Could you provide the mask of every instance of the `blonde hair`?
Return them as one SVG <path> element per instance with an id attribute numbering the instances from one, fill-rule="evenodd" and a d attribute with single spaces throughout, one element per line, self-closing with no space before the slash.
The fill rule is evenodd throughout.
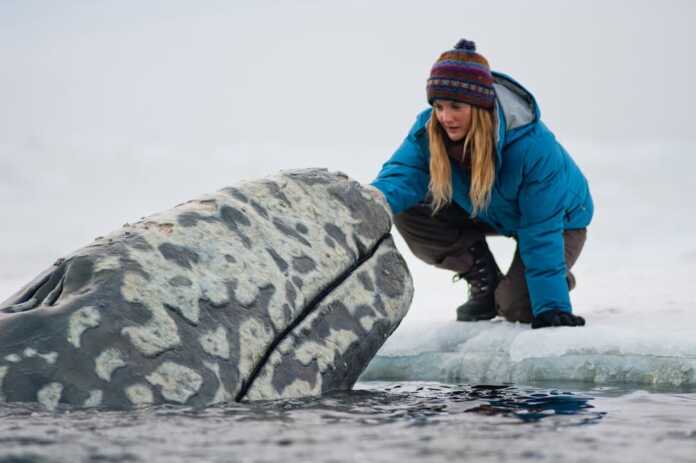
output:
<path id="1" fill-rule="evenodd" d="M 478 107 L 472 107 L 472 116 L 470 128 L 465 138 L 463 153 L 470 153 L 469 158 L 471 173 L 469 196 L 473 206 L 472 218 L 487 208 L 495 178 L 495 152 L 493 134 L 494 124 L 492 112 Z M 434 214 L 451 201 L 452 195 L 451 166 L 443 138 L 445 135 L 433 110 L 428 125 L 430 160 L 430 182 L 429 187 L 432 198 L 431 206 Z"/>

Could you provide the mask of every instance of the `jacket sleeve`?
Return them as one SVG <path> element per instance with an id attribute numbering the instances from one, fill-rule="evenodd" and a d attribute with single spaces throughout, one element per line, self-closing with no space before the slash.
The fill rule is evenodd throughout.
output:
<path id="1" fill-rule="evenodd" d="M 525 166 L 524 178 L 518 199 L 521 216 L 521 222 L 518 231 L 518 243 L 521 257 L 525 267 L 525 275 L 532 306 L 532 312 L 535 317 L 546 310 L 555 309 L 572 312 L 567 284 L 563 234 L 564 228 L 565 169 L 562 156 L 552 148 L 547 148 L 546 152 L 540 155 L 526 156 L 530 163 Z"/>
<path id="2" fill-rule="evenodd" d="M 418 136 L 422 134 L 422 122 L 420 116 L 407 136 L 388 161 L 384 163 L 378 176 L 371 184 L 380 190 L 385 196 L 394 215 L 398 214 L 424 200 L 428 191 L 429 177 L 429 162 L 419 143 Z"/>

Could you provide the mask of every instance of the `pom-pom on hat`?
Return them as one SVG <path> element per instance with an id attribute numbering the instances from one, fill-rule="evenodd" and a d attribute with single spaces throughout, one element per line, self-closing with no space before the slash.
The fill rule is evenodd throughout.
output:
<path id="1" fill-rule="evenodd" d="M 433 66 L 427 84 L 427 99 L 431 106 L 435 99 L 444 99 L 457 101 L 490 110 L 494 108 L 495 102 L 495 92 L 493 86 L 493 79 L 488 62 L 483 56 L 477 53 L 475 43 L 462 38 L 453 49 L 442 53 Z"/>

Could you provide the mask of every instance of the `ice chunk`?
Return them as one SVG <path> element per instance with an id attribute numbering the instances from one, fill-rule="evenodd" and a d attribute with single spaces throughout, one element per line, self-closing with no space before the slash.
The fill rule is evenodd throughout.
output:
<path id="1" fill-rule="evenodd" d="M 663 386 L 696 386 L 696 339 L 680 313 L 668 313 L 657 324 L 655 315 L 640 314 L 630 317 L 620 311 L 605 314 L 599 313 L 590 318 L 588 326 L 581 328 L 550 328 L 533 330 L 527 325 L 506 322 L 498 319 L 488 322 L 463 323 L 459 322 L 437 322 L 424 327 L 420 324 L 402 327 L 390 338 L 362 376 L 361 380 L 424 380 L 478 383 L 501 383 L 508 382 L 523 384 L 545 381 L 556 382 L 585 382 L 599 384 L 637 384 Z M 652 318 L 653 323 L 645 323 Z"/>

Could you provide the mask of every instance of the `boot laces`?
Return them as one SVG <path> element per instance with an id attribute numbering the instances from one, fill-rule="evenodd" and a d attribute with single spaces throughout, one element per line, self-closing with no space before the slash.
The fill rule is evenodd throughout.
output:
<path id="1" fill-rule="evenodd" d="M 488 289 L 488 280 L 486 264 L 481 258 L 476 258 L 472 267 L 469 271 L 456 273 L 453 277 L 453 282 L 465 279 L 469 286 L 468 288 L 470 297 L 474 297 L 481 293 L 485 293 Z"/>

